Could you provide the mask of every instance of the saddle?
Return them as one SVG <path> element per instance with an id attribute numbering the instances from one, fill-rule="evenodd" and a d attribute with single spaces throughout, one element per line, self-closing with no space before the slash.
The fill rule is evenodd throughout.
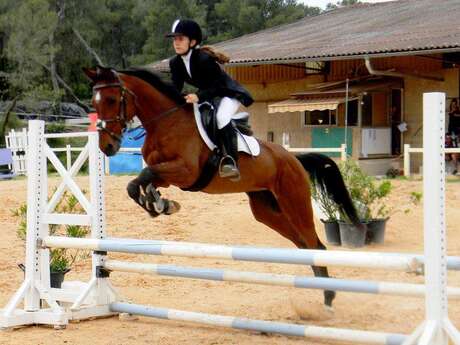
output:
<path id="1" fill-rule="evenodd" d="M 198 108 L 202 125 L 207 134 L 209 138 L 213 143 L 217 143 L 219 141 L 218 132 L 216 113 L 217 113 L 217 107 L 210 103 L 206 102 L 199 105 Z M 233 117 L 231 121 L 232 127 L 236 129 L 240 133 L 244 135 L 250 136 L 254 135 L 248 121 L 249 117 L 248 113 L 243 112 L 237 114 Z"/>
<path id="2" fill-rule="evenodd" d="M 217 172 L 222 156 L 217 144 L 219 141 L 219 132 L 217 124 L 216 114 L 217 106 L 211 103 L 206 102 L 199 105 L 194 104 L 195 120 L 201 137 L 208 147 L 212 152 L 204 166 L 199 177 L 191 187 L 181 189 L 188 191 L 199 191 L 205 188 L 210 182 Z M 253 156 L 257 156 L 260 152 L 260 147 L 258 141 L 252 136 L 253 134 L 248 122 L 249 114 L 244 112 L 233 115 L 231 122 L 232 127 L 236 132 L 236 143 L 238 151 L 246 153 Z"/>

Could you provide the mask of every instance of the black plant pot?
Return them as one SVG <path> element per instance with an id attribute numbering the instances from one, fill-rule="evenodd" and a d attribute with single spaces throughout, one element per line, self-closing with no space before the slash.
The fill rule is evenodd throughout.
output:
<path id="1" fill-rule="evenodd" d="M 339 225 L 337 221 L 333 221 L 325 220 L 321 219 L 321 221 L 324 225 L 327 242 L 332 245 L 341 245 L 341 241 L 340 234 Z"/>
<path id="2" fill-rule="evenodd" d="M 367 231 L 365 228 L 361 229 L 352 224 L 343 222 L 339 222 L 340 236 L 342 245 L 346 247 L 352 248 L 356 248 L 363 247 L 365 244 Z"/>
<path id="3" fill-rule="evenodd" d="M 53 288 L 61 288 L 64 278 L 65 274 L 69 272 L 70 270 L 69 268 L 63 271 L 51 272 L 50 273 L 50 286 Z"/>
<path id="4" fill-rule="evenodd" d="M 51 288 L 61 288 L 64 278 L 65 274 L 69 272 L 70 270 L 70 268 L 67 269 L 63 271 L 54 272 L 50 272 L 50 284 Z M 25 275 L 25 265 L 23 264 L 18 264 L 18 266 L 24 273 Z"/>
<path id="5" fill-rule="evenodd" d="M 383 218 L 379 219 L 374 219 L 369 221 L 367 225 L 368 227 L 368 231 L 366 241 L 366 243 L 373 243 L 380 244 L 384 243 L 384 239 L 387 219 L 389 218 Z"/>

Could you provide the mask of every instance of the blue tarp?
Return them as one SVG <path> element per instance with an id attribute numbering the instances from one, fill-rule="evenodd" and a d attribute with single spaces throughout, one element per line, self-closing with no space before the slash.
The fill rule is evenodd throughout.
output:
<path id="1" fill-rule="evenodd" d="M 111 157 L 109 161 L 110 171 L 111 174 L 130 173 L 136 173 L 141 171 L 142 167 L 142 157 L 140 153 L 126 153 L 119 152 L 115 156 Z M 127 131 L 123 136 L 121 147 L 126 148 L 139 148 L 143 145 L 145 137 L 139 138 L 138 140 L 134 140 L 135 137 L 143 133 L 144 129 L 143 128 L 139 128 L 133 130 Z"/>

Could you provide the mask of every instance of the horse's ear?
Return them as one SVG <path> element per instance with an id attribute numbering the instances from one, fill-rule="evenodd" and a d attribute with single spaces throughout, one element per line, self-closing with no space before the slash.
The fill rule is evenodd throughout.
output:
<path id="1" fill-rule="evenodd" d="M 84 68 L 86 67 L 82 68 L 82 69 L 85 74 L 91 81 L 95 82 L 98 74 L 96 69 Z"/>

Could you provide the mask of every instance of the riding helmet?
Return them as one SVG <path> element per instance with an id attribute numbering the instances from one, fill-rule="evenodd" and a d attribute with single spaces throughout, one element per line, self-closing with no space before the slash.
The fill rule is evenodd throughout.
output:
<path id="1" fill-rule="evenodd" d="M 170 33 L 166 34 L 166 37 L 172 37 L 180 35 L 187 36 L 190 40 L 194 39 L 197 41 L 197 45 L 201 43 L 203 37 L 201 28 L 200 28 L 199 24 L 192 20 L 186 19 L 178 20 L 173 23 L 172 28 Z"/>

